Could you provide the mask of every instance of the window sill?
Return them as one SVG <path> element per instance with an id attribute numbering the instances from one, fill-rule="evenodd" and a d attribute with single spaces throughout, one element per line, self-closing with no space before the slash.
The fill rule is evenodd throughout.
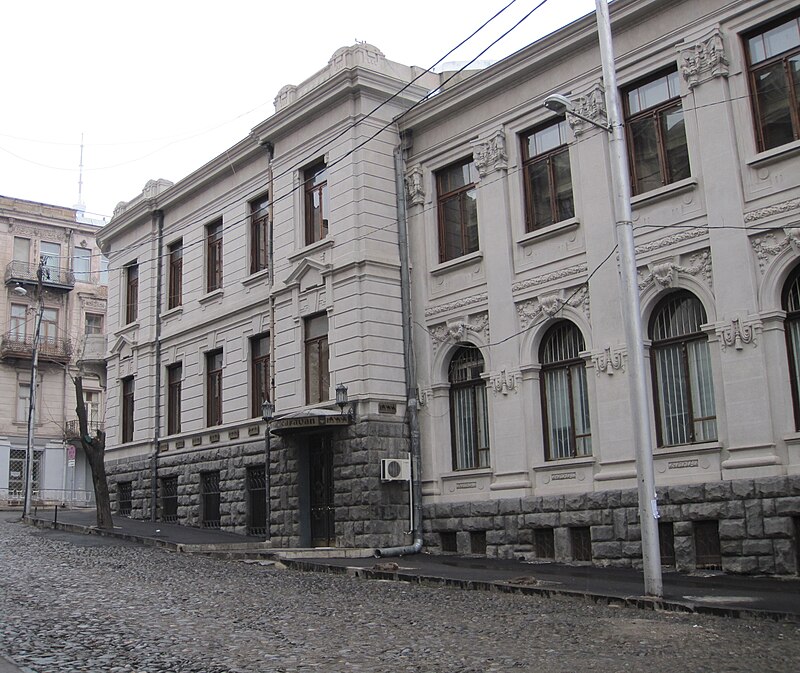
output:
<path id="1" fill-rule="evenodd" d="M 663 457 L 675 455 L 720 452 L 723 447 L 719 441 L 713 441 L 691 444 L 687 444 L 663 447 L 658 447 L 654 452 L 654 457 Z"/>
<path id="2" fill-rule="evenodd" d="M 287 257 L 290 262 L 295 262 L 304 258 L 311 254 L 334 246 L 335 241 L 331 236 L 327 236 L 319 241 L 305 246 Z"/>
<path id="3" fill-rule="evenodd" d="M 430 273 L 435 276 L 449 272 L 453 270 L 461 268 L 477 261 L 482 261 L 483 253 L 479 250 L 446 262 L 442 263 L 431 269 Z"/>
<path id="4" fill-rule="evenodd" d="M 800 154 L 800 139 L 757 154 L 752 158 L 747 160 L 746 164 L 752 168 L 759 168 L 791 157 Z"/>
<path id="5" fill-rule="evenodd" d="M 199 303 L 203 305 L 213 302 L 222 298 L 224 294 L 224 290 L 221 288 L 213 291 L 206 294 L 198 299 Z"/>
<path id="6" fill-rule="evenodd" d="M 631 203 L 632 207 L 648 205 L 679 194 L 690 191 L 696 188 L 698 183 L 697 178 L 690 177 L 644 193 L 631 197 Z"/>
<path id="7" fill-rule="evenodd" d="M 260 282 L 265 280 L 269 281 L 269 269 L 264 269 L 251 274 L 241 281 L 242 285 L 248 287 L 256 284 Z"/>
<path id="8" fill-rule="evenodd" d="M 138 320 L 133 322 L 126 324 L 114 332 L 114 336 L 118 336 L 136 331 L 139 327 L 139 323 Z"/>
<path id="9" fill-rule="evenodd" d="M 182 315 L 183 311 L 183 307 L 184 306 L 180 305 L 167 310 L 163 312 L 161 315 L 162 320 L 167 320 L 174 317 Z"/>
<path id="10" fill-rule="evenodd" d="M 555 236 L 564 233 L 575 231 L 578 227 L 580 223 L 579 218 L 571 218 L 527 233 L 517 241 L 519 245 L 526 246 Z"/>
<path id="11" fill-rule="evenodd" d="M 494 473 L 490 467 L 479 467 L 477 468 L 468 468 L 460 470 L 456 470 L 442 474 L 441 477 L 444 480 L 461 479 L 465 477 L 471 477 L 490 476 Z"/>
<path id="12" fill-rule="evenodd" d="M 595 458 L 592 454 L 588 456 L 573 457 L 567 458 L 550 460 L 539 464 L 533 465 L 532 469 L 537 472 L 549 470 L 562 470 L 571 467 L 581 467 L 590 466 L 595 463 Z"/>

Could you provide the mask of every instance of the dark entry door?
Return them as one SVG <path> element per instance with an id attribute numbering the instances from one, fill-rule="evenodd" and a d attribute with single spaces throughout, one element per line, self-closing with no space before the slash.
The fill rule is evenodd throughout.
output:
<path id="1" fill-rule="evenodd" d="M 267 535 L 266 474 L 263 466 L 247 467 L 247 535 Z"/>
<path id="2" fill-rule="evenodd" d="M 334 493 L 333 480 L 333 468 L 332 453 L 329 439 L 320 437 L 311 441 L 309 448 L 310 515 L 311 542 L 312 546 L 335 546 L 335 533 L 334 526 L 335 520 L 333 498 Z"/>

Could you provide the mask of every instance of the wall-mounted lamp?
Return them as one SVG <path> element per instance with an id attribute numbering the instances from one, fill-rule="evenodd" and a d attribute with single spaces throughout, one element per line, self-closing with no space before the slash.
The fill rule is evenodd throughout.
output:
<path id="1" fill-rule="evenodd" d="M 348 396 L 348 388 L 343 384 L 341 383 L 336 386 L 336 403 L 339 407 L 342 415 L 345 415 L 345 407 L 349 406 L 347 413 L 348 416 L 352 419 L 354 413 L 353 406 L 349 401 Z"/>
<path id="2" fill-rule="evenodd" d="M 270 423 L 274 417 L 275 407 L 274 403 L 273 403 L 268 400 L 264 400 L 262 404 L 262 417 L 265 422 Z"/>
<path id="3" fill-rule="evenodd" d="M 544 107 L 553 112 L 559 115 L 565 115 L 569 114 L 607 132 L 611 132 L 611 126 L 601 124 L 575 111 L 575 106 L 573 101 L 564 95 L 558 94 L 551 94 L 544 100 Z"/>
<path id="4" fill-rule="evenodd" d="M 12 292 L 14 295 L 22 297 L 27 296 L 28 291 L 18 282 L 12 290 Z"/>

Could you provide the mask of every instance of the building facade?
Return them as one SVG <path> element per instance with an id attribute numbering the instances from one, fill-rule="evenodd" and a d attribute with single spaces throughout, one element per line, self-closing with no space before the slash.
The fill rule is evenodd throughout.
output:
<path id="1" fill-rule="evenodd" d="M 0 264 L 4 271 L 4 291 L 0 309 L 0 324 L 4 325 L 0 345 L 0 385 L 7 393 L 0 402 L 0 502 L 20 503 L 24 495 L 34 343 L 38 312 L 41 305 L 41 322 L 37 362 L 31 481 L 33 503 L 65 503 L 87 504 L 94 499 L 90 471 L 83 452 L 68 441 L 77 431 L 76 401 L 72 379 L 79 371 L 78 365 L 87 343 L 94 346 L 98 355 L 104 353 L 104 332 L 106 305 L 105 264 L 94 239 L 100 227 L 89 220 L 78 210 L 0 196 Z M 84 383 L 88 418 L 93 429 L 102 427 L 104 391 L 101 376 L 87 376 Z M 39 294 L 39 274 L 41 278 L 41 298 Z"/>
<path id="2" fill-rule="evenodd" d="M 381 459 L 403 457 L 410 447 L 405 404 L 418 398 L 425 543 L 431 550 L 622 565 L 641 564 L 635 464 L 602 78 L 595 16 L 584 17 L 479 73 L 433 76 L 400 90 L 417 72 L 387 61 L 368 44 L 338 51 L 325 69 L 299 86 L 281 89 L 274 114 L 236 147 L 175 186 L 152 182 L 138 199 L 122 206 L 101 237 L 112 262 L 110 381 L 108 420 L 118 439 L 109 464 L 125 508 L 147 517 L 160 507 L 178 520 L 241 530 L 264 520 L 253 505 L 262 497 L 251 484 L 269 484 L 269 529 L 275 544 L 383 545 L 409 542 L 405 484 L 380 482 Z M 800 569 L 800 382 L 796 318 L 800 313 L 800 129 L 795 70 L 800 47 L 800 14 L 792 2 L 616 0 L 610 9 L 629 154 L 633 215 L 650 403 L 662 560 L 680 569 L 717 568 L 735 572 L 790 573 Z M 416 380 L 408 388 L 404 379 L 397 221 L 407 209 Z M 268 395 L 278 409 L 267 465 L 258 406 Z M 340 416 L 333 395 L 342 382 L 357 403 L 354 414 L 322 428 L 322 419 Z M 543 106 L 548 95 L 569 95 L 579 114 L 557 117 Z M 404 150 L 405 205 L 396 202 L 392 151 Z M 436 94 L 409 109 L 428 90 Z"/>

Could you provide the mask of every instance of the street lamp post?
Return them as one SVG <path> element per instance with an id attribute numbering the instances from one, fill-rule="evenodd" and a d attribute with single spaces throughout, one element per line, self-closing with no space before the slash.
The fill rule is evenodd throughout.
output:
<path id="1" fill-rule="evenodd" d="M 32 345 L 32 356 L 27 431 L 27 441 L 25 467 L 23 510 L 22 515 L 23 519 L 30 514 L 32 508 L 34 433 L 35 428 L 36 394 L 38 370 L 38 358 L 40 335 L 44 309 L 43 280 L 45 273 L 46 256 L 41 256 L 36 272 L 37 280 L 37 309 L 34 334 Z"/>
<path id="2" fill-rule="evenodd" d="M 264 400 L 262 404 L 262 417 L 266 424 L 265 437 L 265 525 L 267 541 L 271 540 L 270 519 L 270 504 L 271 482 L 270 454 L 271 452 L 271 423 L 274 417 L 275 405 L 268 400 Z"/>
<path id="3" fill-rule="evenodd" d="M 632 218 L 630 176 L 626 143 L 614 62 L 612 38 L 607 0 L 596 0 L 596 12 L 608 125 L 604 126 L 574 111 L 572 101 L 556 93 L 545 100 L 545 107 L 561 114 L 571 114 L 592 124 L 610 134 L 610 160 L 616 235 L 620 261 L 620 286 L 622 311 L 625 328 L 630 389 L 631 418 L 634 436 L 645 592 L 648 596 L 661 597 L 663 592 L 658 532 L 658 514 L 652 455 L 653 442 L 650 428 L 643 341 L 643 331 L 640 306 Z"/>

